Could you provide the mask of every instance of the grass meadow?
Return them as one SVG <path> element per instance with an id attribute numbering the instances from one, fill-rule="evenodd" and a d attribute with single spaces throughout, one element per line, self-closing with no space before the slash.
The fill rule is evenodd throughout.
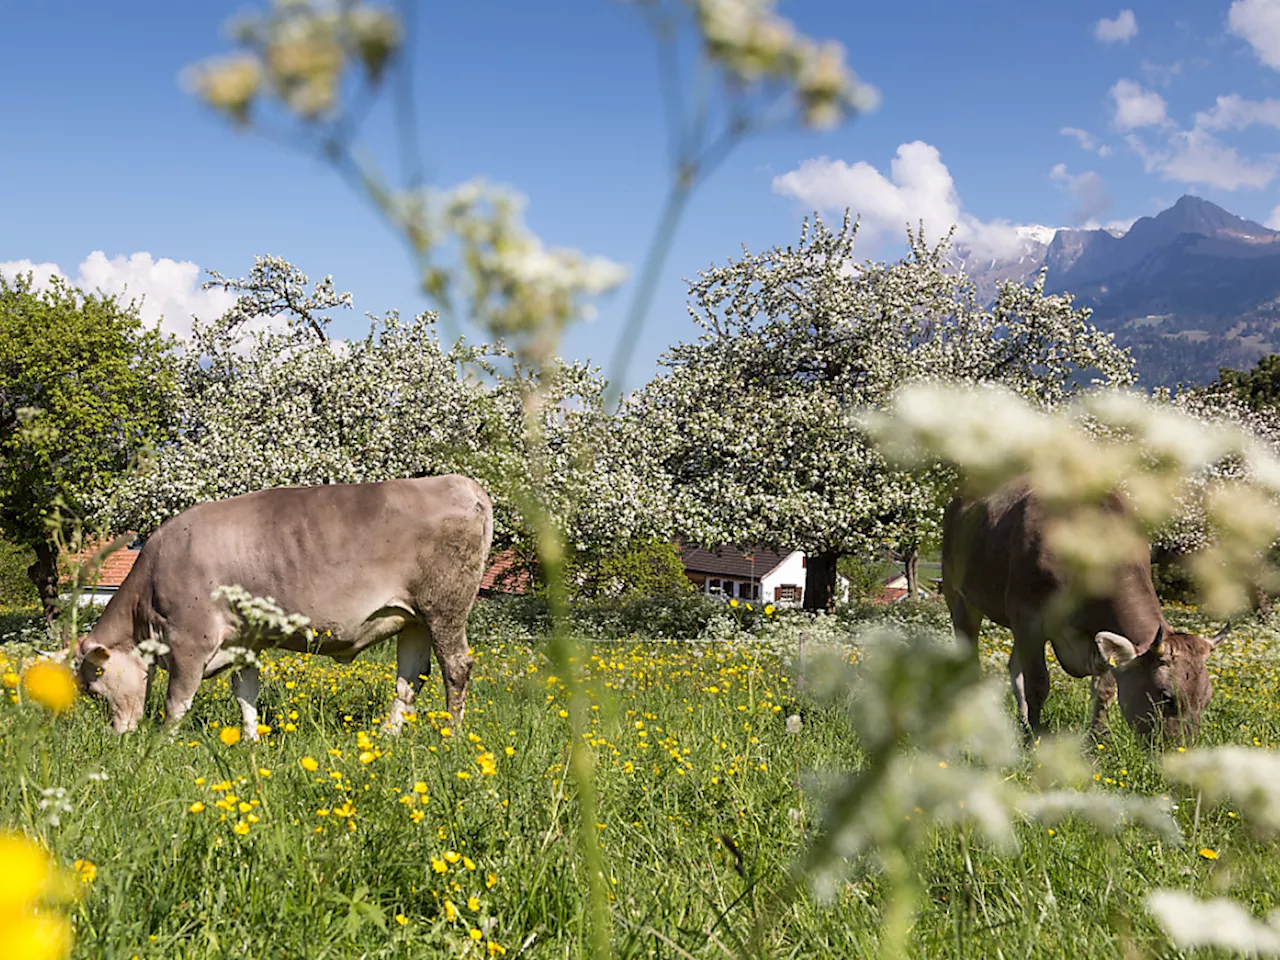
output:
<path id="1" fill-rule="evenodd" d="M 268 656 L 260 704 L 267 732 L 260 743 L 224 744 L 221 731 L 240 722 L 225 679 L 206 681 L 177 739 L 159 736 L 152 718 L 138 734 L 119 739 L 109 731 L 104 705 L 81 699 L 70 713 L 54 719 L 10 689 L 0 708 L 0 821 L 42 837 L 63 864 L 81 861 L 74 956 L 102 958 L 577 957 L 588 941 L 587 883 L 573 831 L 574 805 L 565 772 L 569 731 L 564 684 L 535 645 L 472 631 L 476 658 L 465 728 L 450 727 L 434 671 L 414 722 L 398 740 L 381 737 L 378 721 L 393 693 L 393 646 L 344 666 L 322 657 Z M 718 958 L 751 954 L 750 932 L 798 851 L 811 839 L 820 797 L 813 785 L 825 772 L 858 767 L 862 757 L 840 706 L 809 699 L 778 655 L 751 644 L 622 641 L 580 643 L 590 714 L 615 957 Z M 1280 905 L 1280 860 L 1273 845 L 1255 843 L 1236 810 L 1205 805 L 1163 781 L 1157 761 L 1133 742 L 1117 716 L 1108 743 L 1085 746 L 1100 790 L 1171 796 L 1185 841 L 1176 847 L 1137 827 L 1109 837 L 1080 822 L 1020 826 L 1021 853 L 1002 856 L 963 829 L 939 827 L 913 862 L 921 895 L 909 953 L 925 957 L 1177 957 L 1141 903 L 1157 885 L 1237 897 L 1260 914 Z M 1214 657 L 1215 698 L 1205 718 L 1202 741 L 1273 747 L 1280 738 L 1280 673 L 1267 626 L 1254 623 L 1232 636 Z M 876 956 L 887 904 L 872 864 L 857 864 L 831 903 L 804 897 L 770 924 L 760 944 L 769 957 Z M 1047 723 L 1054 728 L 1081 728 L 1087 713 L 1087 687 L 1055 668 Z M 994 629 L 983 639 L 986 669 L 1001 670 L 1009 637 Z M 1206 626 L 1192 608 L 1170 609 L 1175 624 Z M 1033 758 L 1006 775 L 1030 779 Z M 797 735 L 785 723 L 794 713 L 805 721 Z"/>

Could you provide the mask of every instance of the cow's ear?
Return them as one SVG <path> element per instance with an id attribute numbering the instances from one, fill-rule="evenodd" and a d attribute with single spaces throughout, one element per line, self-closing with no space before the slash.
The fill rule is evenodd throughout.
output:
<path id="1" fill-rule="evenodd" d="M 81 659 L 81 663 L 88 663 L 100 669 L 104 667 L 110 656 L 110 651 L 102 645 L 95 643 L 87 643 L 82 646 L 81 650 L 82 654 Z"/>
<path id="2" fill-rule="evenodd" d="M 1126 637 L 1107 631 L 1101 631 L 1095 635 L 1095 642 L 1102 656 L 1110 663 L 1117 667 L 1122 667 L 1133 661 L 1137 655 L 1134 645 Z"/>

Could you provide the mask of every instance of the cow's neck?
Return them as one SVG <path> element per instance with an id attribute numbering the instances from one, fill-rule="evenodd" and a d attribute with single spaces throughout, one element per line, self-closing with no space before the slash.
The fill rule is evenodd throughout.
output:
<path id="1" fill-rule="evenodd" d="M 133 649 L 136 645 L 138 637 L 135 624 L 140 612 L 140 586 L 144 581 L 140 570 L 147 558 L 140 556 L 134 567 L 109 602 L 101 617 L 90 632 L 92 640 L 109 649 Z"/>
<path id="2" fill-rule="evenodd" d="M 1127 637 L 1134 645 L 1139 654 L 1146 652 L 1154 641 L 1158 630 L 1162 629 L 1167 634 L 1171 629 L 1164 615 L 1149 572 L 1140 565 L 1119 571 L 1116 578 L 1116 588 L 1109 600 L 1109 616 L 1114 622 L 1114 626 L 1104 627 Z"/>

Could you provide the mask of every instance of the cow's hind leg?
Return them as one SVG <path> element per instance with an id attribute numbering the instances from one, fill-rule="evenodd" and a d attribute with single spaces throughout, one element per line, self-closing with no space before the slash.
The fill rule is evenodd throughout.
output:
<path id="1" fill-rule="evenodd" d="M 258 668 L 252 664 L 243 664 L 235 670 L 231 678 L 231 690 L 241 710 L 243 734 L 246 739 L 253 741 L 258 740 L 258 714 L 256 703 L 260 688 L 260 673 Z"/>
<path id="2" fill-rule="evenodd" d="M 397 670 L 396 695 L 392 703 L 385 725 L 386 732 L 395 735 L 401 731 L 406 713 L 412 711 L 417 695 L 430 670 L 432 643 L 431 633 L 426 626 L 415 621 L 407 624 L 397 637 Z"/>
<path id="3" fill-rule="evenodd" d="M 466 612 L 453 615 L 437 614 L 431 618 L 431 635 L 436 655 L 441 667 L 446 694 L 447 708 L 455 722 L 462 723 L 465 710 L 465 702 L 471 669 L 474 659 L 470 652 L 465 630 L 466 622 Z"/>

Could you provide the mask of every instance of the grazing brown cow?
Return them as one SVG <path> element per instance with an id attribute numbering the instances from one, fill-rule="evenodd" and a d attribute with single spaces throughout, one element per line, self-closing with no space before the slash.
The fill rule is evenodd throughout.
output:
<path id="1" fill-rule="evenodd" d="M 1068 574 L 1043 543 L 1048 515 L 1026 481 L 1018 479 L 983 499 L 954 498 L 945 508 L 942 555 L 943 591 L 957 637 L 976 645 L 983 616 L 1012 630 L 1014 641 L 1008 667 L 1019 715 L 1025 728 L 1038 734 L 1050 683 L 1045 657 L 1045 641 L 1051 642 L 1059 664 L 1071 677 L 1092 677 L 1092 726 L 1100 728 L 1110 703 L 1118 699 L 1127 722 L 1143 737 L 1162 733 L 1174 739 L 1194 732 L 1213 691 L 1205 664 L 1209 654 L 1226 633 L 1227 627 L 1211 639 L 1172 629 L 1165 618 L 1153 585 L 1149 555 L 1145 552 L 1118 566 L 1106 596 L 1072 600 Z M 1124 504 L 1113 495 L 1105 509 L 1122 513 Z"/>
<path id="2" fill-rule="evenodd" d="M 320 652 L 347 663 L 364 649 L 397 635 L 397 687 L 386 726 L 397 733 L 429 669 L 433 650 L 441 666 L 449 710 L 461 721 L 472 661 L 464 629 L 483 574 L 493 532 L 492 504 L 477 482 L 458 475 L 369 483 L 269 489 L 193 507 L 163 523 L 144 545 L 137 562 L 91 632 L 74 646 L 73 663 L 84 689 L 107 700 L 116 732 L 133 730 L 142 716 L 151 669 L 137 646 L 150 638 L 170 648 L 156 659 L 169 673 L 165 721 L 171 729 L 187 713 L 200 681 L 238 663 L 226 648 L 245 644 L 237 635 L 239 619 L 229 606 L 210 597 L 218 586 L 237 585 L 255 596 L 272 598 L 283 611 L 308 616 L 317 635 L 309 641 L 304 632 L 255 639 L 256 646 Z M 257 666 L 241 662 L 232 677 L 232 689 L 241 706 L 246 736 L 256 737 Z"/>

